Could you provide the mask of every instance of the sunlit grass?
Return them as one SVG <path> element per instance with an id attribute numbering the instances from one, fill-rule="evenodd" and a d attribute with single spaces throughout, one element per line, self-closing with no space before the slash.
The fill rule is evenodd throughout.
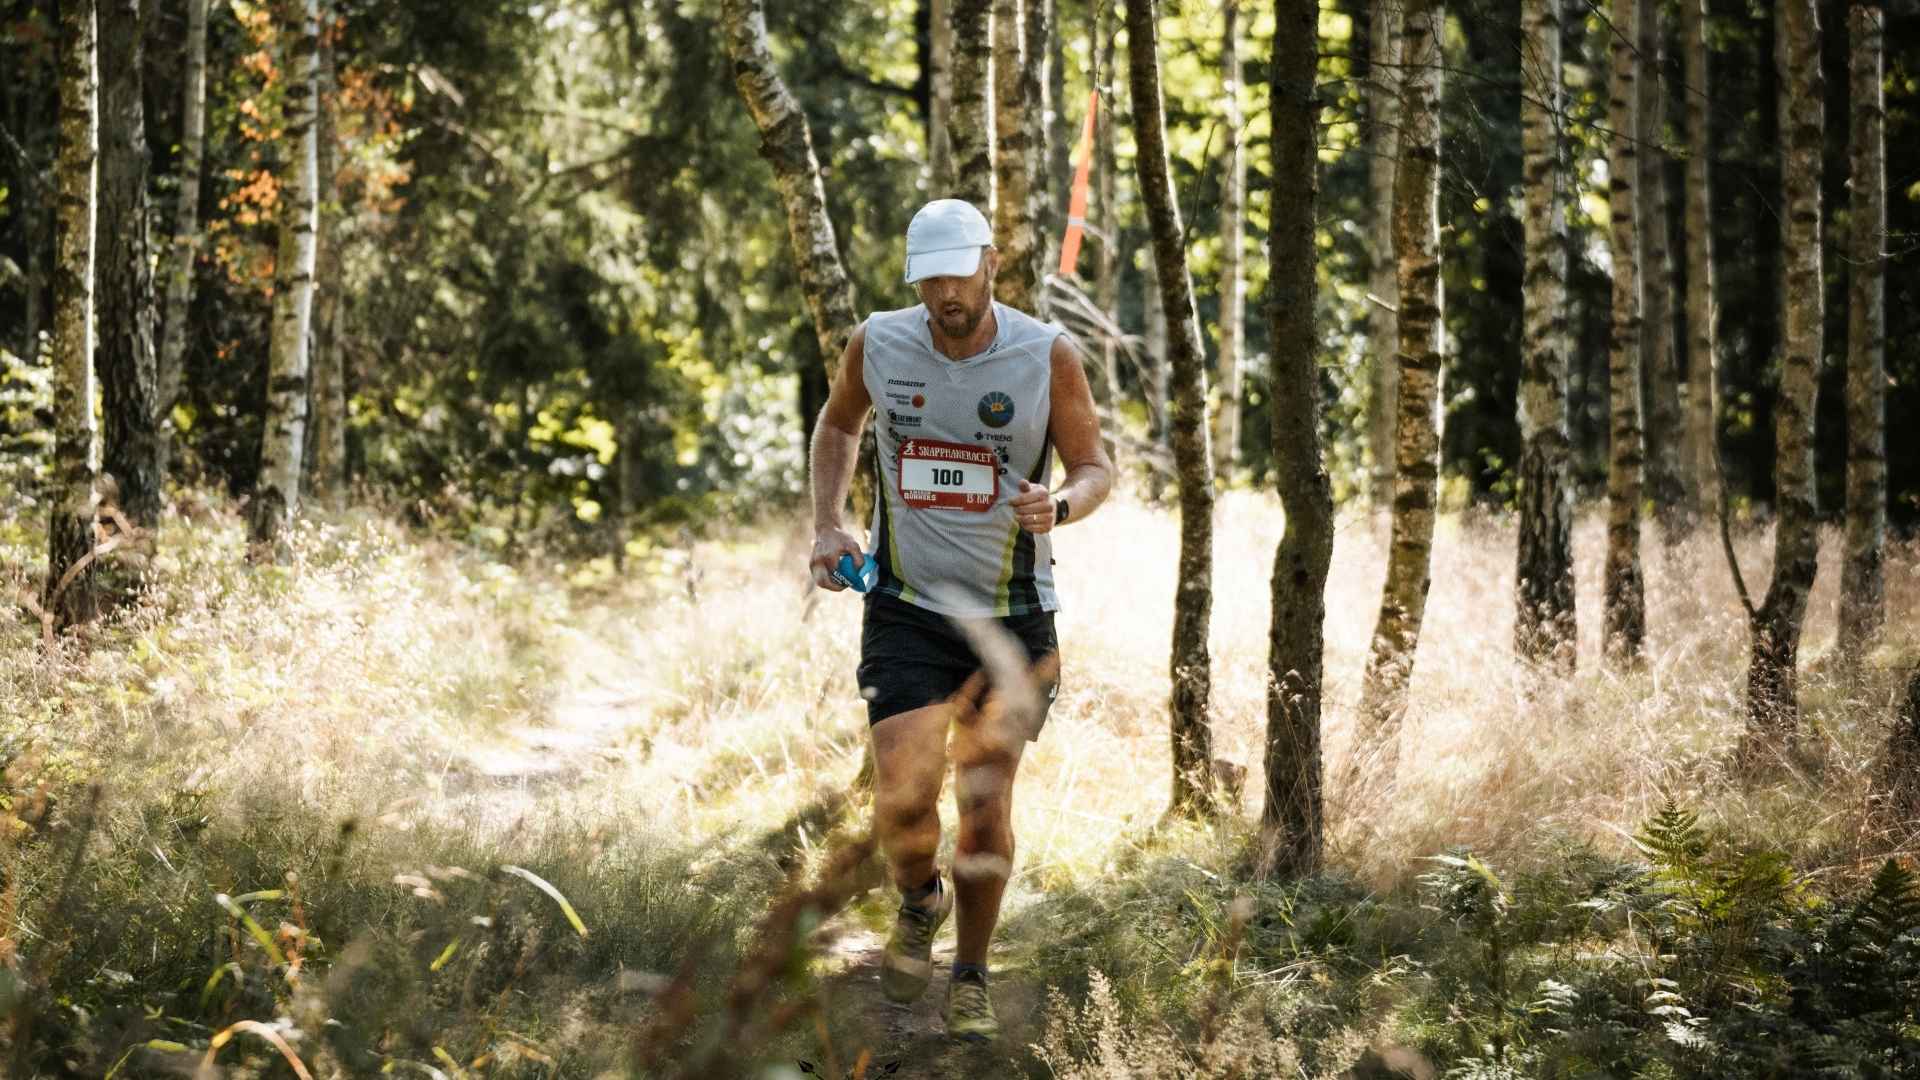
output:
<path id="1" fill-rule="evenodd" d="M 233 946 L 250 977 L 201 1000 L 218 962 L 191 928 L 229 921 L 216 896 L 254 896 L 242 938 L 299 920 L 279 891 L 292 870 L 307 890 L 303 910 L 326 929 L 315 963 L 388 966 L 383 996 L 340 1007 L 356 1024 L 415 1032 L 376 1004 L 457 982 L 540 988 L 540 1009 L 432 1010 L 440 1029 L 390 1041 L 392 1061 L 437 1062 L 435 1050 L 472 1059 L 498 1042 L 498 1025 L 559 1060 L 594 1069 L 622 1060 L 622 1019 L 695 941 L 719 934 L 704 986 L 720 978 L 766 896 L 850 835 L 832 797 L 846 790 L 861 762 L 866 718 L 855 683 L 860 603 L 851 596 L 811 592 L 803 570 L 808 537 L 792 523 L 656 551 L 622 573 L 536 559 L 514 568 L 358 514 L 304 525 L 288 566 L 245 568 L 241 519 L 218 502 L 164 522 L 146 595 L 44 658 L 24 620 L 0 629 L 0 730 L 14 819 L 26 838 L 5 850 L 32 877 L 0 915 L 9 956 L 61 918 L 133 920 L 157 943 L 145 967 L 114 954 L 163 1017 L 105 1037 L 102 1070 L 140 1041 L 208 1038 L 225 1025 L 202 1013 L 208 1000 L 271 1014 L 259 943 Z M 1873 831 L 1863 807 L 1895 674 L 1919 653 L 1920 559 L 1903 547 L 1889 552 L 1890 633 L 1860 676 L 1843 676 L 1832 654 L 1837 573 L 1829 536 L 1802 649 L 1803 746 L 1776 770 L 1751 783 L 1729 775 L 1728 757 L 1742 730 L 1746 628 L 1715 536 L 1663 551 L 1650 528 L 1645 547 L 1650 623 L 1646 663 L 1609 671 L 1598 658 L 1600 522 L 1590 515 L 1576 531 L 1582 627 L 1579 673 L 1538 681 L 1511 659 L 1512 526 L 1480 517 L 1444 518 L 1412 686 L 1397 786 L 1361 800 L 1340 787 L 1384 568 L 1384 526 L 1352 515 L 1341 520 L 1328 594 L 1326 715 L 1330 882 L 1276 896 L 1304 942 L 1357 925 L 1389 954 L 1411 918 L 1364 898 L 1391 897 L 1449 847 L 1469 847 L 1510 872 L 1549 862 L 1574 845 L 1627 857 L 1629 835 L 1669 797 L 1746 844 L 1783 848 L 1813 880 L 1858 879 L 1873 856 L 1917 846 Z M 1212 636 L 1215 752 L 1250 768 L 1245 800 L 1224 830 L 1162 826 L 1170 790 L 1165 726 L 1177 521 L 1169 511 L 1121 500 L 1058 535 L 1062 691 L 1040 740 L 1026 754 L 1015 801 L 1016 871 L 1008 892 L 1000 961 L 1088 999 L 1090 1024 L 1110 1008 L 1197 1008 L 1209 1000 L 1207 956 L 1223 926 L 1191 913 L 1226 903 L 1259 810 L 1269 573 L 1283 519 L 1270 496 L 1235 493 L 1219 504 Z M 1386 983 L 1342 987 L 1349 1027 L 1318 1031 L 1307 1060 L 1359 1052 L 1384 1024 Z M 101 883 L 83 912 L 49 914 L 66 840 L 93 820 L 82 787 L 103 785 L 93 845 L 82 861 Z M 568 941 L 517 975 L 509 951 L 534 947 L 460 927 L 487 909 L 533 940 Z M 1297 1004 L 1312 964 L 1237 971 L 1238 985 L 1284 989 Z M 10 520 L 0 534 L 9 563 L 32 572 L 39 536 Z M 1751 588 L 1764 589 L 1769 545 L 1760 533 L 1737 543 Z M 891 900 L 879 890 L 850 921 L 879 929 Z M 1164 906 L 1195 890 L 1211 899 L 1177 918 Z"/>

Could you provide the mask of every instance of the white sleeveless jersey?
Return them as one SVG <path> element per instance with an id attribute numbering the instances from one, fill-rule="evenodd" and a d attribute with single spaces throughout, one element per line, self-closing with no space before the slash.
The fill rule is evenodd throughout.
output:
<path id="1" fill-rule="evenodd" d="M 1062 331 L 995 301 L 996 337 L 983 352 L 956 362 L 935 351 L 925 305 L 874 314 L 866 321 L 862 375 L 876 412 L 878 492 L 871 534 L 880 576 L 874 590 L 940 614 L 958 617 L 1006 617 L 1058 610 L 1049 537 L 1020 529 L 1008 500 L 1019 491 L 1021 477 L 1050 487 L 1052 449 L 1048 435 L 1052 344 Z"/>

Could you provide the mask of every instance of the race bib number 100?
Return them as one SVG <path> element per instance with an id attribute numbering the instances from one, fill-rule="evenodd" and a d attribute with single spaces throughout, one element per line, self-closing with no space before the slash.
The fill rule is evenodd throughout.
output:
<path id="1" fill-rule="evenodd" d="M 899 454 L 899 489 L 902 500 L 908 506 L 925 509 L 952 509 L 985 513 L 995 505 L 998 491 L 998 457 L 989 447 L 908 438 L 902 445 Z"/>

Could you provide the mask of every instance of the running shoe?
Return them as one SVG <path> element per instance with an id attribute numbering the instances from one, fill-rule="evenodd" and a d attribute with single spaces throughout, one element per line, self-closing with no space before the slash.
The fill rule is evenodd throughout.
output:
<path id="1" fill-rule="evenodd" d="M 946 1012 L 946 1029 L 949 1037 L 975 1043 L 989 1043 L 999 1036 L 999 1026 L 993 1010 L 985 980 L 955 979 L 949 982 L 948 998 Z"/>
<path id="2" fill-rule="evenodd" d="M 928 899 L 925 907 L 902 903 L 891 935 L 883 953 L 881 978 L 884 994 L 893 1002 L 907 1004 L 917 1000 L 923 993 L 930 980 L 932 968 L 931 949 L 935 935 L 948 916 L 954 904 L 952 891 L 943 882 L 936 894 Z"/>

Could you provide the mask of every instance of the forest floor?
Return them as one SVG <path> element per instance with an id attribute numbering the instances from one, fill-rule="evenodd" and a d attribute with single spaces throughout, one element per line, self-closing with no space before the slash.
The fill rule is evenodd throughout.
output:
<path id="1" fill-rule="evenodd" d="M 822 922 L 782 906 L 862 833 L 865 808 L 844 798 L 865 744 L 864 710 L 854 685 L 859 603 L 806 588 L 803 532 L 786 522 L 680 547 L 635 545 L 626 561 L 498 560 L 358 514 L 304 525 L 286 566 L 245 570 L 239 515 L 217 500 L 195 500 L 164 523 L 143 599 L 48 659 L 23 621 L 0 644 L 0 756 L 6 767 L 0 998 L 52 1002 L 0 1037 L 14 1075 L 156 1075 L 203 1058 L 264 1068 L 280 1051 L 246 1020 L 270 1027 L 319 1075 L 402 1069 L 438 1075 L 1058 1076 L 1341 1075 L 1381 1053 L 1555 1074 L 1554 1061 L 1634 1062 L 1616 1075 L 1703 1075 L 1744 1050 L 1726 987 L 1753 984 L 1778 997 L 1795 976 L 1786 959 L 1724 950 L 1695 965 L 1683 935 L 1747 935 L 1841 910 L 1889 855 L 1913 860 L 1920 837 L 1874 822 L 1865 801 L 1897 680 L 1920 652 L 1920 556 L 1900 547 L 1889 558 L 1890 635 L 1856 674 L 1836 671 L 1831 560 L 1823 561 L 1802 652 L 1807 735 L 1758 782 L 1731 776 L 1746 655 L 1744 622 L 1715 539 L 1702 535 L 1664 552 L 1648 533 L 1649 648 L 1639 671 L 1610 673 L 1597 660 L 1602 523 L 1584 518 L 1576 532 L 1582 636 L 1579 674 L 1544 685 L 1510 661 L 1512 529 L 1498 519 L 1444 518 L 1396 787 L 1365 799 L 1329 788 L 1329 871 L 1305 882 L 1254 882 L 1246 869 L 1258 787 L 1217 827 L 1165 824 L 1167 657 L 1178 523 L 1171 512 L 1123 500 L 1057 537 L 1065 675 L 1047 728 L 1024 759 L 1014 814 L 1020 849 L 994 951 L 994 996 L 1006 1034 L 987 1049 L 949 1043 L 940 1029 L 951 928 L 927 997 L 908 1010 L 880 1000 L 876 958 L 896 901 L 871 859 L 860 864 L 851 901 Z M 1236 492 L 1220 506 L 1213 630 L 1216 753 L 1257 771 L 1264 726 L 1267 579 L 1282 519 L 1269 497 Z M 1375 525 L 1343 518 L 1328 592 L 1326 762 L 1333 778 L 1345 761 L 1386 548 Z M 1776 854 L 1786 883 L 1733 923 L 1683 923 L 1644 841 L 1665 811 L 1697 815 L 1700 880 L 1733 880 Z M 39 537 L 17 519 L 0 523 L 7 565 L 31 567 Z M 1765 535 L 1738 542 L 1749 582 L 1766 580 Z M 1883 1024 L 1920 1064 L 1920 1031 L 1907 1011 Z"/>

